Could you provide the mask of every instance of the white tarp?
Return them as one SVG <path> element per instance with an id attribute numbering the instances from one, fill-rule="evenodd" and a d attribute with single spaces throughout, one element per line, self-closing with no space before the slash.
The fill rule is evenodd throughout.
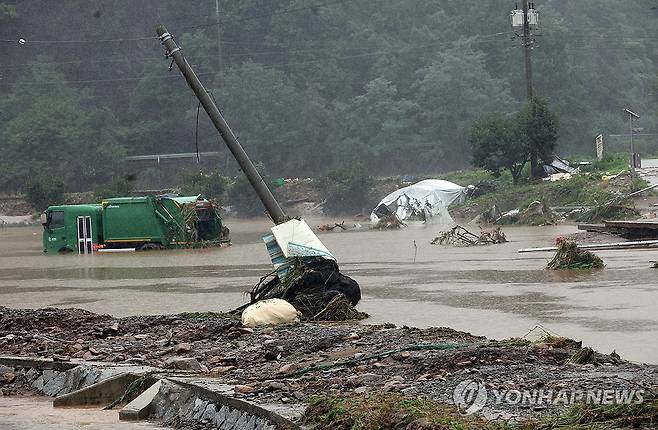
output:
<path id="1" fill-rule="evenodd" d="M 414 218 L 424 219 L 426 222 L 446 225 L 454 223 L 447 209 L 450 204 L 465 200 L 468 188 L 444 180 L 428 179 L 400 189 L 386 196 L 371 213 L 371 222 L 377 223 L 381 217 L 387 214 L 395 214 L 402 221 Z"/>
<path id="2" fill-rule="evenodd" d="M 293 219 L 284 223 L 271 228 L 271 230 L 277 243 L 283 252 L 284 257 L 288 258 L 293 257 L 308 257 L 317 256 L 336 260 L 330 252 L 322 243 L 304 220 Z"/>

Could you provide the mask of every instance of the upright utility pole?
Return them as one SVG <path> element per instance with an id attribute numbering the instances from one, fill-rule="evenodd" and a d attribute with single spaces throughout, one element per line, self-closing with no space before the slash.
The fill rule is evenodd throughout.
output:
<path id="1" fill-rule="evenodd" d="M 272 194 L 270 190 L 240 144 L 219 110 L 183 55 L 180 48 L 164 26 L 158 26 L 156 32 L 165 48 L 167 58 L 172 57 L 174 61 L 198 99 L 214 125 L 246 176 L 274 222 L 280 224 L 287 221 L 287 217 Z"/>
<path id="2" fill-rule="evenodd" d="M 525 72 L 527 91 L 527 98 L 528 100 L 532 99 L 533 95 L 532 68 L 532 59 L 531 55 L 532 49 L 532 37 L 530 31 L 530 26 L 528 16 L 528 0 L 523 0 L 523 41 L 525 61 Z"/>
<path id="3" fill-rule="evenodd" d="M 222 58 L 221 37 L 220 11 L 220 7 L 219 0 L 215 0 L 215 14 L 217 22 L 217 74 L 221 73 L 222 69 Z"/>

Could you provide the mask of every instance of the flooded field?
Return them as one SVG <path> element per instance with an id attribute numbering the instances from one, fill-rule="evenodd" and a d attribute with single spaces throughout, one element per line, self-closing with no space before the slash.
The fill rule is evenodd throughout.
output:
<path id="1" fill-rule="evenodd" d="M 438 231 L 434 228 L 417 225 L 398 231 L 363 231 L 321 234 L 322 241 L 337 257 L 343 272 L 353 277 L 361 284 L 363 295 L 359 308 L 372 316 L 365 323 L 392 322 L 399 325 L 428 326 L 446 326 L 494 338 L 523 336 L 537 324 L 558 334 L 575 338 L 606 353 L 615 350 L 625 358 L 636 361 L 658 363 L 658 295 L 657 270 L 649 268 L 649 260 L 658 260 L 658 250 L 598 251 L 608 266 L 604 271 L 552 272 L 542 271 L 551 253 L 517 254 L 517 248 L 550 245 L 556 236 L 575 232 L 575 226 L 539 227 L 511 227 L 504 229 L 511 243 L 475 248 L 440 247 L 428 244 Z M 219 311 L 232 309 L 245 302 L 244 293 L 272 268 L 260 237 L 271 226 L 265 219 L 253 221 L 229 220 L 234 246 L 218 249 L 82 256 L 44 256 L 41 251 L 41 229 L 36 227 L 0 229 L 0 304 L 11 307 L 77 307 L 118 316 L 196 311 Z M 312 226 L 328 220 L 308 220 Z"/>

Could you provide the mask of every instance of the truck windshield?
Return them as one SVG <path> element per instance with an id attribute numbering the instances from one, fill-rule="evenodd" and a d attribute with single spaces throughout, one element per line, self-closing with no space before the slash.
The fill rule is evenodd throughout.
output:
<path id="1" fill-rule="evenodd" d="M 48 214 L 48 222 L 47 227 L 50 229 L 54 229 L 59 228 L 64 226 L 64 212 L 62 211 L 53 211 Z"/>

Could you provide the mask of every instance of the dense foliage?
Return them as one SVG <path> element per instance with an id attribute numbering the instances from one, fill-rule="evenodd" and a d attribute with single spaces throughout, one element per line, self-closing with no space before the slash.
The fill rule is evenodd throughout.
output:
<path id="1" fill-rule="evenodd" d="M 470 133 L 470 140 L 473 150 L 473 159 L 476 167 L 481 167 L 495 174 L 499 174 L 502 169 L 509 170 L 516 185 L 526 163 L 530 162 L 531 167 L 530 171 L 533 177 L 540 177 L 538 161 L 549 161 L 554 151 L 558 136 L 559 124 L 559 115 L 551 109 L 546 98 L 534 97 L 516 114 L 510 117 L 505 117 L 498 113 L 493 113 L 480 120 L 474 121 Z"/>
<path id="2" fill-rule="evenodd" d="M 29 204 L 39 212 L 45 210 L 48 206 L 60 204 L 64 201 L 64 185 L 62 181 L 56 178 L 52 178 L 45 174 L 37 173 L 28 179 L 23 190 Z"/>
<path id="3" fill-rule="evenodd" d="M 66 183 L 68 190 L 91 189 L 118 175 L 143 172 L 124 162 L 125 155 L 194 152 L 197 102 L 176 70 L 170 72 L 154 33 L 155 24 L 164 23 L 175 36 L 200 77 L 211 90 L 246 150 L 275 176 L 322 176 L 330 167 L 360 160 L 371 174 L 421 174 L 469 166 L 472 155 L 467 139 L 472 122 L 494 111 L 512 115 L 521 109 L 525 94 L 522 50 L 508 23 L 513 1 L 366 0 L 332 1 L 302 0 L 222 0 L 221 5 L 221 59 L 218 54 L 215 2 L 162 0 L 97 2 L 66 0 L 60 2 L 0 0 L 0 48 L 3 54 L 0 78 L 0 190 L 20 190 L 35 171 L 48 171 Z M 599 133 L 626 133 L 628 123 L 621 110 L 629 106 L 643 115 L 637 125 L 649 133 L 657 129 L 658 11 L 653 0 L 618 1 L 614 0 L 580 1 L 539 0 L 541 27 L 533 55 L 536 91 L 562 114 L 558 149 L 562 154 L 593 153 L 593 137 Z M 197 141 L 201 151 L 221 151 L 220 164 L 231 178 L 239 172 L 202 111 Z M 178 177 L 178 172 L 161 172 L 170 177 Z"/>
<path id="4" fill-rule="evenodd" d="M 368 203 L 367 196 L 371 184 L 371 180 L 363 163 L 356 161 L 330 170 L 319 181 L 319 190 L 321 198 L 324 200 L 324 212 L 327 214 L 334 214 L 357 213 L 363 210 Z"/>

